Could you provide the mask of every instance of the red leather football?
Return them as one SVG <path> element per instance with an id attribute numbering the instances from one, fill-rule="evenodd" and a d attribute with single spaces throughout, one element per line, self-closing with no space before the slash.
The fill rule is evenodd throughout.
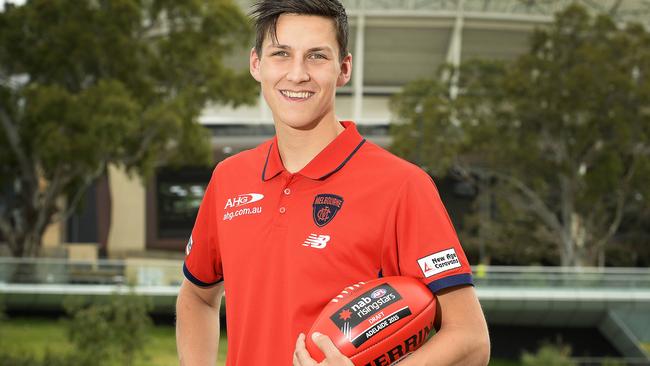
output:
<path id="1" fill-rule="evenodd" d="M 419 281 L 409 277 L 396 276 L 381 278 L 356 284 L 345 288 L 342 292 L 328 303 L 313 324 L 306 337 L 306 347 L 312 357 L 320 363 L 325 356 L 310 338 L 315 331 L 329 336 L 342 354 L 351 359 L 355 366 L 390 365 L 420 347 L 428 338 L 433 329 L 436 307 L 436 299 L 429 289 Z"/>

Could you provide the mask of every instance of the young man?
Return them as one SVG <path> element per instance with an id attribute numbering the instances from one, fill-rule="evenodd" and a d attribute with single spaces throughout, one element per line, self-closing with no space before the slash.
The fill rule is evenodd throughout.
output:
<path id="1" fill-rule="evenodd" d="M 218 312 L 222 294 L 227 291 L 228 350 L 227 366 L 288 365 L 317 365 L 305 348 L 305 334 L 323 307 L 347 285 L 381 276 L 400 275 L 418 278 L 438 296 L 439 332 L 400 365 L 485 365 L 489 358 L 489 340 L 485 321 L 472 286 L 470 268 L 431 179 L 421 170 L 360 137 L 353 122 L 338 122 L 334 112 L 335 90 L 350 80 L 353 59 L 347 50 L 347 16 L 338 0 L 263 0 L 255 6 L 257 41 L 250 54 L 250 73 L 261 85 L 263 94 L 273 114 L 277 137 L 219 163 L 207 188 L 186 252 L 185 277 L 177 301 L 177 344 L 182 365 L 214 365 L 219 335 Z M 317 335 L 314 340 L 328 358 L 321 365 L 352 365 L 351 361 L 339 353 L 327 336 Z M 447 261 L 444 266 L 434 267 L 442 261 Z"/>

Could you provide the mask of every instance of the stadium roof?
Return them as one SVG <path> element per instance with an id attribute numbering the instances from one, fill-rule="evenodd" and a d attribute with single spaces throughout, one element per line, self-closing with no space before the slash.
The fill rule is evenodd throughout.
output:
<path id="1" fill-rule="evenodd" d="M 555 14 L 573 3 L 581 4 L 593 14 L 606 13 L 611 15 L 619 22 L 641 22 L 650 30 L 650 0 L 341 0 L 346 7 L 350 20 L 349 49 L 354 57 L 354 69 L 352 81 L 337 91 L 336 113 L 340 118 L 356 120 L 362 126 L 387 126 L 392 119 L 389 104 L 390 96 L 400 91 L 405 84 L 417 79 L 437 77 L 440 66 L 447 63 L 457 65 L 469 59 L 513 60 L 528 50 L 530 37 L 534 29 L 552 23 Z M 244 106 L 235 110 L 226 106 L 213 106 L 205 110 L 199 121 L 205 125 L 216 126 L 272 124 L 271 113 L 262 102 L 255 106 Z M 253 146 L 270 135 L 266 134 L 251 136 L 227 137 L 220 133 L 215 133 L 219 140 L 215 145 L 242 146 Z M 231 53 L 226 60 L 226 65 L 245 72 L 248 67 L 248 47 Z M 247 13 L 256 0 L 235 0 Z M 384 146 L 388 140 L 372 140 Z"/>
<path id="2" fill-rule="evenodd" d="M 623 23 L 633 21 L 650 25 L 650 0 L 342 0 L 351 15 L 355 15 L 359 13 L 372 14 L 385 14 L 389 12 L 393 15 L 411 15 L 428 16 L 435 15 L 442 16 L 455 14 L 459 11 L 463 11 L 468 17 L 511 18 L 538 20 L 551 19 L 554 14 L 573 3 L 581 4 L 594 13 L 607 13 Z"/>

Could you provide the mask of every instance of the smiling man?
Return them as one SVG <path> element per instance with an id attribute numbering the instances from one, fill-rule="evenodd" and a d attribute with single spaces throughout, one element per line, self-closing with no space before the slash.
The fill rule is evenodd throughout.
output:
<path id="1" fill-rule="evenodd" d="M 186 252 L 183 283 L 177 300 L 177 343 L 181 365 L 214 365 L 219 335 L 218 313 L 222 295 L 227 291 L 228 366 L 278 365 L 317 366 L 306 349 L 304 335 L 324 306 L 345 286 L 381 276 L 403 275 L 420 279 L 438 298 L 437 334 L 417 351 L 402 361 L 399 365 L 486 365 L 489 358 L 489 340 L 485 320 L 473 288 L 470 267 L 430 177 L 418 168 L 362 138 L 353 122 L 337 120 L 334 110 L 336 88 L 345 85 L 351 78 L 352 58 L 347 49 L 348 25 L 344 7 L 336 0 L 267 0 L 256 3 L 253 13 L 257 31 L 256 45 L 250 52 L 250 70 L 272 111 L 277 136 L 253 149 L 219 162 L 206 191 Z M 328 337 L 319 334 L 313 339 L 327 357 L 320 365 L 352 365 L 351 361 L 339 353 Z"/>

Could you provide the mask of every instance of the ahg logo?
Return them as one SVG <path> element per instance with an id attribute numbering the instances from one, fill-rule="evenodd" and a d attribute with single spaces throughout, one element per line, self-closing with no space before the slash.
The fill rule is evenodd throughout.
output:
<path id="1" fill-rule="evenodd" d="M 228 199 L 224 208 L 225 209 L 237 207 L 249 204 L 263 199 L 264 195 L 256 193 L 249 193 L 247 194 L 241 194 L 235 197 Z"/>

